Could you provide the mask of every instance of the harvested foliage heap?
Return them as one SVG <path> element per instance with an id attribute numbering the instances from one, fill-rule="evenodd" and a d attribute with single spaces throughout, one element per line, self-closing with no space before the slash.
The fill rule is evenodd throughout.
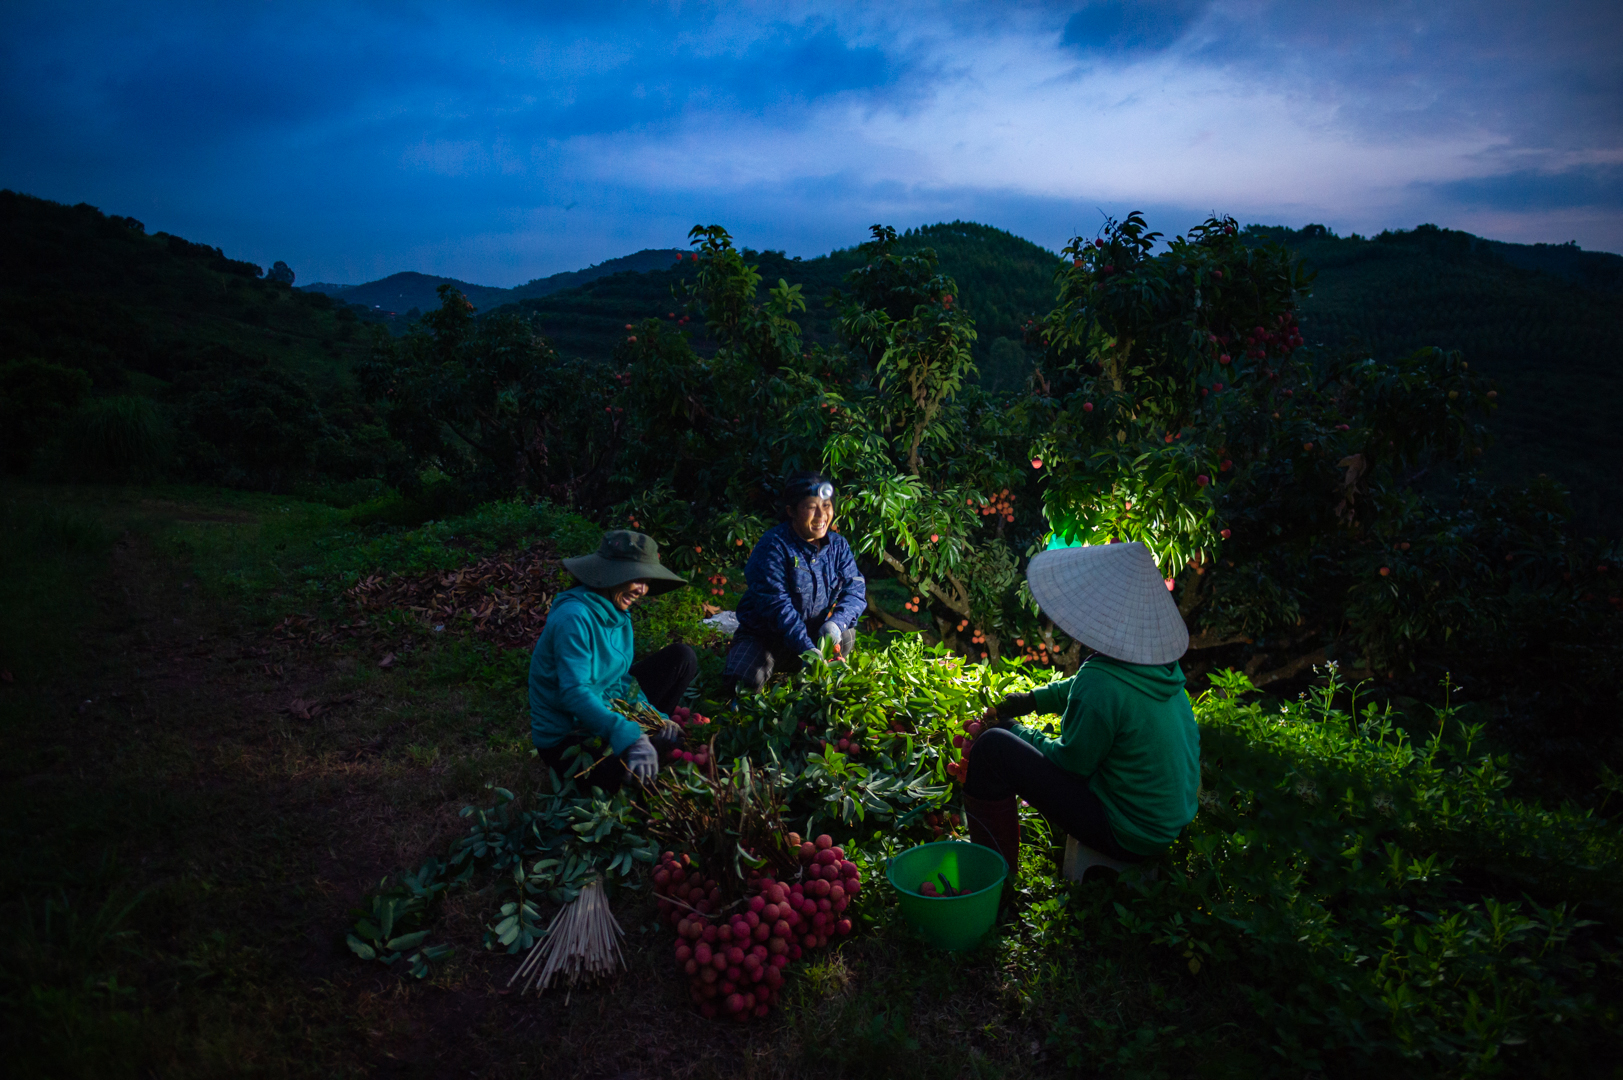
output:
<path id="1" fill-rule="evenodd" d="M 545 623 L 554 597 L 566 580 L 555 548 L 543 543 L 524 550 L 494 553 L 464 567 L 412 576 L 370 575 L 344 593 L 365 611 L 404 610 L 430 624 L 448 624 L 465 617 L 473 632 L 508 650 L 532 648 Z"/>

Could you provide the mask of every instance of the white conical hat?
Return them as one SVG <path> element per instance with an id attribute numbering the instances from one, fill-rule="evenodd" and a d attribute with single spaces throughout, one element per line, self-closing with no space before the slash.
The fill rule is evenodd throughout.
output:
<path id="1" fill-rule="evenodd" d="M 1032 594 L 1043 612 L 1070 636 L 1106 656 L 1135 664 L 1161 664 L 1178 660 L 1188 650 L 1189 632 L 1148 549 L 1141 542 L 1050 549 L 1034 556 L 1026 572 Z"/>

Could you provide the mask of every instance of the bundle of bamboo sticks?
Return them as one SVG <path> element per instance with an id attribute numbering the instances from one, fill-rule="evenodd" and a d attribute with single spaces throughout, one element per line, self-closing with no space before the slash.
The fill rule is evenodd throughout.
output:
<path id="1" fill-rule="evenodd" d="M 594 877 L 573 900 L 562 907 L 507 985 L 519 980 L 521 994 L 534 990 L 540 994 L 562 977 L 571 988 L 581 981 L 610 976 L 626 965 L 618 942 L 624 933 L 613 916 L 600 878 Z"/>

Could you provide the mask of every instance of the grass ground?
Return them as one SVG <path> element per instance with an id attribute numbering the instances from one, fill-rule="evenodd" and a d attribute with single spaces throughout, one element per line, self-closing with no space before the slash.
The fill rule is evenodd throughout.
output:
<path id="1" fill-rule="evenodd" d="M 933 954 L 901 931 L 880 887 L 863 893 L 857 934 L 794 975 L 786 1008 L 746 1028 L 699 1019 L 667 960 L 670 939 L 641 897 L 617 899 L 630 968 L 613 986 L 534 1000 L 504 992 L 516 959 L 481 947 L 498 900 L 490 888 L 450 892 L 433 919 L 433 940 L 457 951 L 420 983 L 357 959 L 343 944 L 356 907 L 386 877 L 417 866 L 464 832 L 461 807 L 491 802 L 487 783 L 525 792 L 540 781 L 528 750 L 521 666 L 492 662 L 453 626 L 442 634 L 387 616 L 359 625 L 335 584 L 375 565 L 434 570 L 549 530 L 561 549 L 581 546 L 571 521 L 498 510 L 478 522 L 399 530 L 379 507 L 350 512 L 266 496 L 187 490 L 6 487 L 0 492 L 0 838 L 0 900 L 8 933 L 0 943 L 0 1049 L 14 1076 L 469 1076 L 696 1077 L 1029 1077 L 1115 1069 L 1129 1075 L 1239 1076 L 1273 1068 L 1252 1010 L 1226 979 L 1198 981 L 1173 950 L 1093 943 L 1087 931 L 1127 886 L 1108 882 L 1061 888 L 1040 854 L 1032 854 L 1000 935 L 967 956 Z M 287 615 L 322 614 L 331 639 L 287 634 Z"/>

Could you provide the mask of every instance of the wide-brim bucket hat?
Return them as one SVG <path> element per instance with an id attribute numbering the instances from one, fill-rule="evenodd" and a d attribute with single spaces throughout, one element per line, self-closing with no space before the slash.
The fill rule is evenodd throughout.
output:
<path id="1" fill-rule="evenodd" d="M 628 530 L 614 530 L 605 533 L 596 552 L 591 554 L 562 560 L 563 566 L 583 584 L 592 588 L 611 588 L 634 580 L 646 580 L 650 595 L 657 595 L 688 585 L 688 581 L 661 565 L 657 542 L 645 534 Z"/>
<path id="2" fill-rule="evenodd" d="M 1179 660 L 1189 648 L 1189 633 L 1149 550 L 1141 542 L 1050 549 L 1034 556 L 1026 572 L 1031 592 L 1043 612 L 1074 639 L 1108 657 L 1134 664 L 1163 664 Z"/>

